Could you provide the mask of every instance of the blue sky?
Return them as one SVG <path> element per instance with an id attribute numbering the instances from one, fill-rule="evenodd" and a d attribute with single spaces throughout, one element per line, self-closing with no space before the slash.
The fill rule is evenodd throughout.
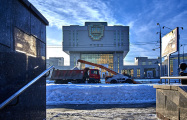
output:
<path id="1" fill-rule="evenodd" d="M 185 27 L 179 30 L 180 36 L 180 44 L 186 44 L 187 38 L 187 0 L 29 0 L 47 19 L 49 21 L 49 25 L 47 28 L 47 46 L 59 46 L 54 48 L 49 47 L 48 50 L 47 56 L 61 56 L 65 57 L 66 66 L 69 59 L 68 55 L 62 52 L 60 47 L 62 44 L 62 26 L 67 25 L 84 25 L 85 21 L 104 21 L 108 22 L 108 25 L 119 25 L 130 26 L 130 50 L 125 59 L 124 60 L 125 64 L 134 64 L 134 57 L 142 57 L 157 58 L 159 55 L 159 48 L 155 51 L 151 50 L 159 47 L 159 35 L 155 33 L 160 31 L 159 27 L 156 23 L 160 23 L 161 27 L 166 26 L 172 29 L 179 27 Z M 165 28 L 161 30 L 163 34 L 167 34 L 170 30 Z M 186 45 L 184 50 L 187 50 L 187 45 Z M 181 46 L 181 54 L 183 49 Z"/>

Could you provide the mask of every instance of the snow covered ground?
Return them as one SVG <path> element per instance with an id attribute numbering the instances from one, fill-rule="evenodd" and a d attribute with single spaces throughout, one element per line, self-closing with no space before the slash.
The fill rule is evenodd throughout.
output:
<path id="1" fill-rule="evenodd" d="M 46 97 L 47 105 L 51 105 L 70 104 L 127 104 L 146 103 L 155 103 L 156 101 L 156 89 L 153 88 L 153 84 L 47 84 L 46 93 Z"/>

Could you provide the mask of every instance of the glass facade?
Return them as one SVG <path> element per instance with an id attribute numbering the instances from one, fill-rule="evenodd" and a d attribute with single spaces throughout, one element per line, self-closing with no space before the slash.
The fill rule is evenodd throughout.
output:
<path id="1" fill-rule="evenodd" d="M 173 70 L 174 72 L 173 67 L 173 60 L 178 60 L 178 57 L 174 57 L 170 58 L 170 75 L 173 75 Z M 187 60 L 187 56 L 182 57 L 184 56 L 180 57 L 180 63 L 186 61 Z"/>
<path id="2" fill-rule="evenodd" d="M 113 70 L 113 54 L 81 54 L 81 59 L 86 61 L 94 63 L 104 65 L 102 66 L 107 65 L 109 69 Z M 85 68 L 85 64 L 81 64 L 81 69 L 84 69 Z M 101 73 L 106 72 L 105 70 L 101 69 Z M 100 68 L 94 67 L 95 69 L 99 69 Z"/>

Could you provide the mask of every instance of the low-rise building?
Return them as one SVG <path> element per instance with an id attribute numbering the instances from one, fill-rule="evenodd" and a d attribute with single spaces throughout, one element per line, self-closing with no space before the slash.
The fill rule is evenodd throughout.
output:
<path id="1" fill-rule="evenodd" d="M 124 70 L 123 68 L 122 73 L 125 72 L 125 74 L 127 74 L 131 75 L 132 78 L 158 78 L 160 77 L 159 72 L 159 68 L 160 68 L 158 64 L 159 62 L 159 58 L 157 59 L 148 59 L 148 57 L 136 57 L 135 60 L 135 65 L 125 65 L 123 66 Z"/>
<path id="2" fill-rule="evenodd" d="M 47 66 L 52 66 L 50 65 L 59 66 L 64 66 L 64 58 L 62 57 L 48 57 L 50 58 L 46 60 L 47 64 Z"/>

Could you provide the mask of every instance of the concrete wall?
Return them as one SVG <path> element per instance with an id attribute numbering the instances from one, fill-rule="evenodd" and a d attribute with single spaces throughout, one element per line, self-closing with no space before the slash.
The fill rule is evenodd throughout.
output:
<path id="1" fill-rule="evenodd" d="M 48 25 L 48 21 L 26 0 L 0 0 L 0 12 L 1 16 L 0 23 L 0 68 L 0 104 L 13 94 L 45 70 L 46 66 L 46 25 Z M 28 119 L 38 120 L 45 119 L 46 115 L 46 84 L 44 76 L 37 82 L 29 88 L 22 94 L 19 97 L 19 102 L 14 106 L 8 106 L 0 110 L 1 114 L 0 115 L 0 119 L 6 120 L 15 119 L 23 120 L 25 119 L 30 120 Z M 10 103 L 11 104 L 16 103 L 16 99 Z"/>
<path id="2" fill-rule="evenodd" d="M 156 88 L 156 109 L 157 117 L 161 119 L 167 120 L 171 119 L 172 120 L 186 120 L 187 114 L 187 86 L 183 86 L 181 85 L 177 86 L 167 85 L 154 85 L 154 88 Z"/>

